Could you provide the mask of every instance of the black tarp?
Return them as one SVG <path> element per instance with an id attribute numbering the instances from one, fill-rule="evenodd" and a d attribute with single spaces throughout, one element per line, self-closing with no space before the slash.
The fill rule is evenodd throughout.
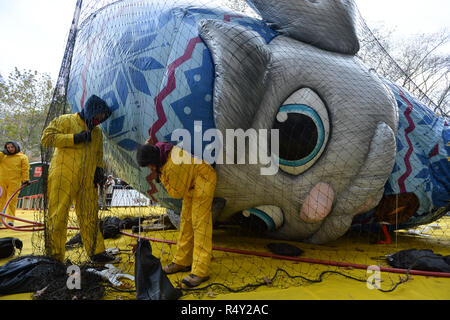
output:
<path id="1" fill-rule="evenodd" d="M 419 249 L 406 249 L 398 252 L 387 256 L 387 261 L 389 265 L 396 268 L 418 270 L 426 271 L 443 272 L 450 272 L 450 256 L 444 256 L 435 253 L 429 249 L 417 250 Z"/>
<path id="2" fill-rule="evenodd" d="M 174 288 L 164 271 L 162 269 L 161 263 L 159 259 L 152 255 L 152 249 L 148 240 L 139 239 L 137 244 L 135 256 L 135 274 L 136 294 L 137 300 L 177 300 L 182 294 L 181 290 L 177 288 Z"/>
<path id="3" fill-rule="evenodd" d="M 51 278 L 57 277 L 65 274 L 66 268 L 64 264 L 56 260 L 43 256 L 32 256 L 31 255 L 17 258 L 8 262 L 0 267 L 0 294 L 11 294 L 33 292 L 42 289 L 46 285 L 45 281 L 46 277 Z"/>
<path id="4" fill-rule="evenodd" d="M 81 283 L 80 288 L 69 288 L 67 284 L 68 278 L 68 267 L 71 266 L 70 261 L 64 263 L 50 257 L 42 256 L 27 255 L 12 260 L 0 267 L 0 294 L 5 295 L 34 292 L 33 299 L 44 300 L 97 300 L 102 298 L 105 293 L 105 288 L 101 277 L 85 270 L 90 266 L 81 266 L 79 275 Z"/>

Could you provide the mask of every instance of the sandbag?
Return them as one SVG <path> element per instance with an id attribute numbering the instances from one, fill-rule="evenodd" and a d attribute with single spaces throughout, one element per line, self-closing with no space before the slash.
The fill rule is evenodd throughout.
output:
<path id="1" fill-rule="evenodd" d="M 418 270 L 426 271 L 443 272 L 450 272 L 450 256 L 444 256 L 435 253 L 429 249 L 417 250 L 419 249 L 406 249 L 398 252 L 387 256 L 387 261 L 389 265 L 396 268 Z"/>
<path id="2" fill-rule="evenodd" d="M 22 241 L 17 238 L 9 237 L 5 237 L 7 238 L 0 238 L 0 259 L 3 258 L 7 258 L 13 256 L 15 252 L 15 249 L 22 250 L 23 245 Z"/>
<path id="3" fill-rule="evenodd" d="M 120 221 L 119 226 L 120 229 L 132 229 L 133 226 L 138 226 L 140 223 L 140 221 L 144 221 L 145 219 L 146 218 L 133 217 L 135 218 L 130 217 L 126 217 Z"/>
<path id="4" fill-rule="evenodd" d="M 278 255 L 294 257 L 301 255 L 304 251 L 297 247 L 296 246 L 285 243 L 269 243 L 266 247 L 273 253 Z"/>
<path id="5" fill-rule="evenodd" d="M 152 255 L 152 249 L 149 241 L 140 239 L 136 248 L 135 259 L 135 274 L 136 294 L 137 300 L 177 300 L 182 294 L 181 289 L 174 288 L 164 271 L 162 269 L 161 263 L 159 259 Z"/>
<path id="6" fill-rule="evenodd" d="M 119 226 L 121 221 L 119 218 L 115 217 L 105 217 L 107 218 L 101 220 L 100 223 L 100 229 L 102 233 L 104 239 L 116 238 L 116 237 L 120 235 L 120 228 Z"/>
<path id="7" fill-rule="evenodd" d="M 121 220 L 116 217 L 107 217 L 99 222 L 99 227 L 104 239 L 117 238 L 120 234 L 120 226 Z M 77 232 L 77 234 L 68 241 L 67 241 L 65 245 L 66 249 L 70 249 L 78 245 L 82 244 L 81 234 Z"/>

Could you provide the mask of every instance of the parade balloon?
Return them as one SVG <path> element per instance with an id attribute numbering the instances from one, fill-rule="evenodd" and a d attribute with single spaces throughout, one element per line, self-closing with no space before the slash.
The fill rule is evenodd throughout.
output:
<path id="1" fill-rule="evenodd" d="M 181 199 L 171 199 L 150 169 L 139 167 L 135 160 L 136 148 L 147 140 L 171 142 L 213 165 L 218 175 L 212 214 L 214 222 L 227 222 L 236 218 L 257 219 L 264 227 L 262 231 L 266 237 L 323 244 L 339 238 L 352 228 L 376 229 L 381 223 L 390 223 L 390 228 L 408 228 L 432 222 L 448 212 L 450 195 L 449 142 L 450 132 L 445 118 L 434 113 L 402 88 L 370 71 L 356 56 L 360 48 L 355 23 L 355 4 L 351 0 L 341 1 L 248 0 L 255 14 L 239 13 L 215 3 L 199 4 L 176 1 L 131 0 L 114 2 L 94 12 L 79 26 L 70 73 L 67 97 L 73 112 L 81 111 L 88 97 L 94 94 L 104 99 L 113 111 L 111 117 L 101 125 L 105 138 L 105 153 L 109 166 L 134 188 L 177 215 L 181 210 Z M 402 218 L 392 223 L 392 215 Z"/>

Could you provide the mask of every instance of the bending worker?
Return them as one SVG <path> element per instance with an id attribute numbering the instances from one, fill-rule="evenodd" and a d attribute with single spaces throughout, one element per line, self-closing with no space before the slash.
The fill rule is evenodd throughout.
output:
<path id="1" fill-rule="evenodd" d="M 29 169 L 30 169 L 28 157 L 20 151 L 20 147 L 17 142 L 11 141 L 5 144 L 4 149 L 0 155 L 0 187 L 2 190 L 0 200 L 0 211 L 3 210 L 6 203 L 13 193 L 18 190 L 21 186 L 30 184 L 29 177 Z M 18 192 L 10 202 L 4 214 L 15 217 Z M 7 218 L 7 222 L 10 226 L 14 226 L 14 220 L 11 218 Z"/>
<path id="2" fill-rule="evenodd" d="M 189 287 L 194 287 L 209 279 L 209 269 L 212 253 L 212 205 L 216 183 L 216 174 L 212 166 L 202 160 L 200 164 L 194 163 L 194 158 L 185 151 L 169 143 L 160 142 L 153 145 L 148 142 L 137 149 L 137 162 L 142 167 L 147 167 L 157 174 L 157 182 L 161 182 L 171 198 L 183 198 L 180 222 L 180 230 L 177 245 L 177 252 L 172 263 L 162 269 L 168 274 L 192 270 L 190 274 L 181 281 Z"/>
<path id="3" fill-rule="evenodd" d="M 99 228 L 98 207 L 98 192 L 97 185 L 104 183 L 103 160 L 103 135 L 101 129 L 96 126 L 104 121 L 112 114 L 105 101 L 93 94 L 87 101 L 82 111 L 74 114 L 64 114 L 52 120 L 44 130 L 40 141 L 44 147 L 56 148 L 50 164 L 48 180 L 48 210 L 45 225 L 46 254 L 63 262 L 65 255 L 65 248 L 69 210 L 73 202 L 75 202 L 75 210 L 80 229 L 81 239 L 86 251 L 94 263 L 115 263 L 119 260 L 105 252 L 104 240 Z"/>

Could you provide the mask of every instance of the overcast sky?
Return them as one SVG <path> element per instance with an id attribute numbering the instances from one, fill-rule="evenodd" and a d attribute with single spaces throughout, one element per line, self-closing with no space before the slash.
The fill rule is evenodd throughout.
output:
<path id="1" fill-rule="evenodd" d="M 5 78 L 16 66 L 20 69 L 29 69 L 47 73 L 55 80 L 58 74 L 75 6 L 76 0 L 0 0 L 0 73 Z M 407 35 L 442 30 L 445 26 L 450 33 L 450 0 L 355 0 L 369 27 L 374 24 L 382 23 L 390 28 L 395 28 L 399 35 Z"/>

